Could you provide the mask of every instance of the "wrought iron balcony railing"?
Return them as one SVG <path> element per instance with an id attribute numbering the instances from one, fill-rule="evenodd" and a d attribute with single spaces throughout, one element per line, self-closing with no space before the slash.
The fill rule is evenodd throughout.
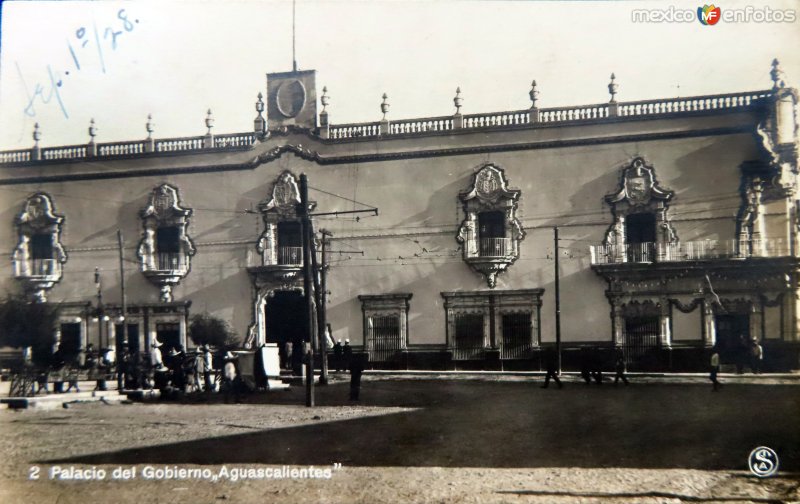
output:
<path id="1" fill-rule="evenodd" d="M 61 264 L 58 260 L 53 258 L 47 259 L 38 259 L 29 259 L 25 261 L 14 261 L 14 273 L 16 278 L 41 277 L 45 277 L 60 276 L 61 270 Z"/>
<path id="2" fill-rule="evenodd" d="M 506 257 L 510 251 L 510 247 L 511 243 L 509 238 L 480 238 L 479 257 Z"/>
<path id="3" fill-rule="evenodd" d="M 785 239 L 762 239 L 745 241 L 733 240 L 711 240 L 688 242 L 666 243 L 641 243 L 622 245 L 598 245 L 590 246 L 591 264 L 645 263 L 660 262 L 673 262 L 733 258 L 768 257 L 786 257 L 792 254 L 789 244 Z"/>

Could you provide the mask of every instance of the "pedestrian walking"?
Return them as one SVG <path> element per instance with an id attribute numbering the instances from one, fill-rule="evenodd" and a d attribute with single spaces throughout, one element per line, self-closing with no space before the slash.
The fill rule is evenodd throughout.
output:
<path id="1" fill-rule="evenodd" d="M 591 385 L 591 366 L 592 366 L 590 353 L 588 347 L 581 347 L 579 352 L 580 356 L 580 373 L 583 380 L 585 381 L 586 385 Z"/>
<path id="2" fill-rule="evenodd" d="M 364 363 L 362 359 L 358 358 L 353 358 L 348 366 L 350 371 L 351 378 L 350 385 L 350 401 L 359 401 L 361 381 L 364 368 Z"/>
<path id="3" fill-rule="evenodd" d="M 719 371 L 720 365 L 720 357 L 718 352 L 715 347 L 713 351 L 710 361 L 710 379 L 712 383 L 712 391 L 716 391 L 720 388 L 722 384 L 718 381 L 717 376 Z"/>
<path id="4" fill-rule="evenodd" d="M 350 345 L 349 339 L 345 339 L 345 343 L 343 349 L 343 361 L 344 371 L 348 370 L 352 360 L 353 356 L 353 351 Z"/>
<path id="5" fill-rule="evenodd" d="M 549 348 L 544 353 L 545 366 L 546 370 L 545 381 L 541 388 L 548 388 L 551 377 L 559 387 L 557 388 L 562 388 L 563 386 L 558 376 L 558 369 L 557 356 L 554 350 Z"/>
<path id="6" fill-rule="evenodd" d="M 343 348 L 341 338 L 334 344 L 334 366 L 337 373 L 341 371 L 343 355 Z"/>
<path id="7" fill-rule="evenodd" d="M 615 387 L 621 378 L 625 386 L 630 385 L 626 376 L 626 365 L 624 355 L 621 349 L 616 351 L 615 370 L 616 372 L 614 382 Z"/>
<path id="8" fill-rule="evenodd" d="M 758 342 L 757 338 L 753 337 L 750 351 L 751 355 L 751 369 L 754 374 L 760 374 L 761 370 L 761 366 L 763 361 L 763 348 Z"/>

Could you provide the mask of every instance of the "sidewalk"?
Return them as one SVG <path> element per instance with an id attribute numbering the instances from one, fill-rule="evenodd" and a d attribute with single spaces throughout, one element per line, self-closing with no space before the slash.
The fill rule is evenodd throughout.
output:
<path id="1" fill-rule="evenodd" d="M 370 370 L 364 372 L 364 379 L 419 379 L 442 380 L 515 381 L 543 380 L 545 371 L 455 371 L 387 370 Z M 752 374 L 720 373 L 717 378 L 723 383 L 761 385 L 800 385 L 800 371 L 790 373 L 772 373 Z M 625 374 L 631 383 L 664 384 L 709 384 L 709 373 L 683 373 L 633 372 Z M 560 378 L 566 382 L 584 382 L 579 372 L 569 371 L 561 373 Z M 349 373 L 330 373 L 329 376 L 336 380 L 340 378 L 349 380 Z M 613 382 L 614 372 L 603 372 L 604 382 Z"/>

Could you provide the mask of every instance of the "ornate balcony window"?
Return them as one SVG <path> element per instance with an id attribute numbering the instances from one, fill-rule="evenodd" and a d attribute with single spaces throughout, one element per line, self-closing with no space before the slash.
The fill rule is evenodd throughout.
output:
<path id="1" fill-rule="evenodd" d="M 191 262 L 191 258 L 195 253 L 195 248 L 187 232 L 192 210 L 180 206 L 180 200 L 177 189 L 167 184 L 163 184 L 153 189 L 148 206 L 140 212 L 143 226 L 143 235 L 138 248 L 138 255 L 143 274 L 153 283 L 161 288 L 161 302 L 169 302 L 173 300 L 172 287 L 189 273 Z"/>
<path id="2" fill-rule="evenodd" d="M 462 202 L 465 216 L 456 238 L 462 244 L 463 260 L 476 271 L 484 275 L 490 288 L 495 288 L 497 274 L 507 269 L 519 257 L 519 242 L 524 238 L 525 234 L 516 215 L 520 191 L 508 188 L 503 169 L 492 164 L 485 164 L 474 175 L 472 187 L 458 195 Z"/>
<path id="3" fill-rule="evenodd" d="M 50 196 L 44 193 L 37 193 L 27 199 L 22 212 L 16 219 L 18 242 L 12 257 L 15 278 L 20 281 L 37 302 L 46 302 L 46 292 L 54 286 L 62 277 L 62 264 L 66 262 L 67 256 L 60 242 L 60 238 L 64 217 L 56 214 Z"/>
<path id="4" fill-rule="evenodd" d="M 299 188 L 295 177 L 290 171 L 285 171 L 278 178 L 273 187 L 271 198 L 259 204 L 258 209 L 262 216 L 264 227 L 256 246 L 258 256 L 251 254 L 248 260 L 248 268 L 256 277 L 257 283 L 274 282 L 288 284 L 297 279 L 302 269 L 303 258 L 301 222 L 297 212 L 297 207 L 300 203 Z"/>
<path id="5" fill-rule="evenodd" d="M 637 157 L 623 169 L 621 184 L 618 191 L 605 197 L 606 202 L 611 206 L 614 220 L 606 235 L 603 249 L 598 249 L 598 253 L 603 253 L 610 256 L 596 262 L 630 262 L 634 263 L 651 262 L 665 259 L 665 255 L 678 241 L 667 215 L 668 203 L 675 193 L 660 187 L 656 179 L 653 167 L 646 164 L 643 158 Z"/>

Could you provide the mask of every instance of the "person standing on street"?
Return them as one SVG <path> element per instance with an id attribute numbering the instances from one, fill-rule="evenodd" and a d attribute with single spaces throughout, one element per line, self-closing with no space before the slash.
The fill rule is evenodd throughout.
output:
<path id="1" fill-rule="evenodd" d="M 360 358 L 356 358 L 349 362 L 348 367 L 350 371 L 351 378 L 350 387 L 350 401 L 358 401 L 360 393 L 361 380 L 364 368 L 364 361 Z"/>
<path id="2" fill-rule="evenodd" d="M 556 354 L 552 349 L 548 348 L 545 352 L 544 356 L 546 371 L 545 381 L 541 388 L 548 388 L 550 379 L 552 378 L 558 386 L 558 388 L 562 388 L 563 386 L 557 374 L 558 370 L 557 358 Z"/>
<path id="3" fill-rule="evenodd" d="M 213 357 L 208 344 L 203 344 L 203 368 L 204 388 L 207 393 L 210 393 L 213 389 L 214 385 L 211 379 L 211 374 L 213 371 Z"/>
<path id="4" fill-rule="evenodd" d="M 350 367 L 351 361 L 353 357 L 353 351 L 350 345 L 349 339 L 346 339 L 343 349 L 343 362 L 344 370 L 347 371 Z"/>
<path id="5" fill-rule="evenodd" d="M 343 353 L 343 348 L 341 339 L 336 342 L 334 346 L 334 365 L 336 372 L 341 372 Z"/>
<path id="6" fill-rule="evenodd" d="M 713 387 L 711 391 L 717 391 L 721 387 L 721 383 L 718 381 L 717 376 L 719 371 L 720 365 L 720 359 L 718 351 L 715 347 L 710 360 L 710 378 Z"/>
<path id="7" fill-rule="evenodd" d="M 761 370 L 761 366 L 763 361 L 763 349 L 758 342 L 757 338 L 754 337 L 752 340 L 752 344 L 750 349 L 751 357 L 751 369 L 754 374 L 760 374 Z"/>
<path id="8" fill-rule="evenodd" d="M 621 349 L 616 351 L 616 356 L 615 367 L 616 373 L 614 381 L 615 387 L 621 378 L 626 387 L 629 385 L 626 375 L 626 367 L 624 355 Z"/>

